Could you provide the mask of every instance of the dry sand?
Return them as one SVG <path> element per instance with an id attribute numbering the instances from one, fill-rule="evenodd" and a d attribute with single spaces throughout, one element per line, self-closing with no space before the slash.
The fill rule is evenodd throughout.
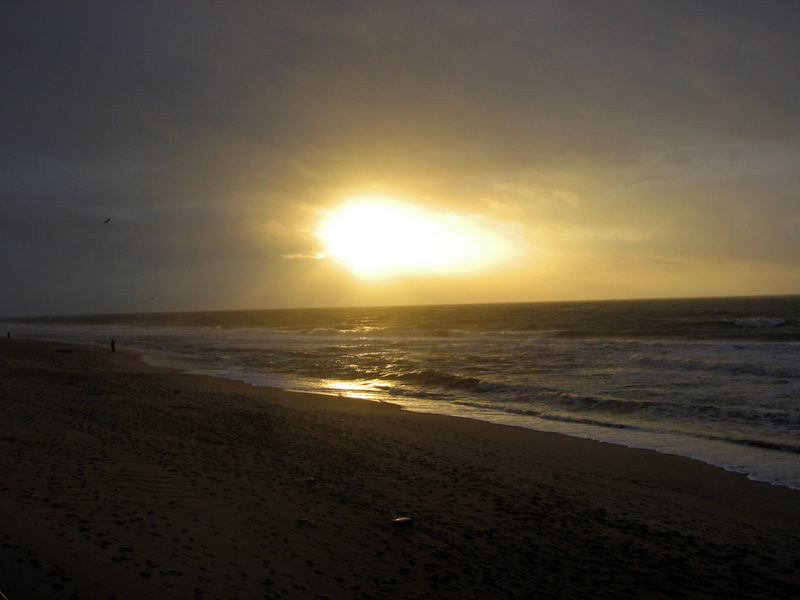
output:
<path id="1" fill-rule="evenodd" d="M 0 343 L 0 466 L 0 587 L 10 599 L 273 598 L 800 598 L 800 492 L 763 484 L 694 461 L 600 443 L 453 418 L 409 413 L 385 404 L 280 391 L 146 367 L 129 353 L 4 338 Z M 392 525 L 399 515 L 413 518 L 409 525 Z"/>

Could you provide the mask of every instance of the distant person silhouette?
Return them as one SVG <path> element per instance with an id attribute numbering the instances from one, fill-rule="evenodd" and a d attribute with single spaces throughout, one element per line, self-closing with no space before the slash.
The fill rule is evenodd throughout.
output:
<path id="1" fill-rule="evenodd" d="M 115 340 L 112 338 L 110 342 L 111 350 L 113 352 L 115 352 Z"/>

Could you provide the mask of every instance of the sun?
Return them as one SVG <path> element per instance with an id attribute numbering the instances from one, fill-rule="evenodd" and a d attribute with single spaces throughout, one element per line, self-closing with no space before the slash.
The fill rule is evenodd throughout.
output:
<path id="1" fill-rule="evenodd" d="M 491 231 L 481 219 L 452 213 L 438 213 L 422 209 L 410 203 L 383 197 L 368 196 L 352 199 L 329 213 L 316 232 L 324 246 L 323 255 L 340 263 L 357 275 L 364 278 L 382 278 L 399 275 L 458 274 L 474 272 L 486 269 L 512 254 L 508 240 L 501 234 Z"/>

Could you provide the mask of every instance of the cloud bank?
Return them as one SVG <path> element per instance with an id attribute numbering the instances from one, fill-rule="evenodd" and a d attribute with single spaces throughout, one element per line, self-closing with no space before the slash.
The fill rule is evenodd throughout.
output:
<path id="1" fill-rule="evenodd" d="M 4 59 L 0 154 L 0 279 L 10 291 L 0 302 L 0 315 L 356 304 L 797 292 L 800 250 L 798 63 L 800 48 L 798 9 L 784 2 L 707 2 L 301 3 L 18 3 L 4 3 L 1 22 Z M 320 214 L 352 195 L 374 191 L 411 199 L 432 210 L 479 214 L 522 227 L 539 252 L 535 260 L 489 278 L 393 282 L 367 288 L 327 261 L 284 258 L 317 255 L 322 250 L 313 232 Z"/>

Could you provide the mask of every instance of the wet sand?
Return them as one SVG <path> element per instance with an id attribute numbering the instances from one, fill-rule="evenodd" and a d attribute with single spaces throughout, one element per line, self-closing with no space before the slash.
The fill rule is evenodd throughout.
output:
<path id="1" fill-rule="evenodd" d="M 13 339 L 0 339 L 0 588 L 10 599 L 277 598 L 800 598 L 800 492 L 760 483 L 690 460 L 584 440 L 447 417 L 407 413 L 391 405 L 268 389 L 144 366 L 132 353 Z M 410 524 L 392 524 L 400 516 L 412 517 Z"/>

